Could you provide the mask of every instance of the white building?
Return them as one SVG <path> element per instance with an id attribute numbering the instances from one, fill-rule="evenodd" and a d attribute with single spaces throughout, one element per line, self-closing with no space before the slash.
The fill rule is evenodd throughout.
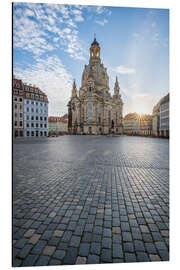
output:
<path id="1" fill-rule="evenodd" d="M 48 136 L 48 101 L 47 97 L 39 88 L 28 85 L 24 85 L 24 136 L 27 137 L 44 137 Z"/>

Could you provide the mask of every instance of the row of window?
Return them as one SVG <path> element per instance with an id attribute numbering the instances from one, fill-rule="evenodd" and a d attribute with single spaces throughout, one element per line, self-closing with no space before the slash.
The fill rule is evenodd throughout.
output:
<path id="1" fill-rule="evenodd" d="M 14 97 L 14 101 L 18 102 L 22 102 L 24 100 L 22 98 Z"/>
<path id="2" fill-rule="evenodd" d="M 18 90 L 14 89 L 13 92 L 15 95 L 19 95 L 18 94 L 22 96 L 24 95 L 24 91 L 22 90 Z"/>
<path id="3" fill-rule="evenodd" d="M 43 106 L 43 103 L 41 102 L 35 101 L 37 102 L 34 101 L 26 100 L 26 102 L 24 103 L 29 104 L 35 105 L 34 104 L 38 106 L 38 105 Z M 47 103 L 44 103 L 44 106 L 47 106 Z"/>
<path id="4" fill-rule="evenodd" d="M 31 94 L 27 93 L 26 96 L 28 98 L 30 98 L 35 99 L 33 98 L 40 99 L 42 101 L 43 101 L 43 97 L 41 94 L 40 96 L 38 95 Z M 48 98 L 44 97 L 44 100 L 48 100 L 46 99 Z"/>
<path id="5" fill-rule="evenodd" d="M 20 111 L 21 110 L 23 109 L 23 105 L 19 104 L 21 105 L 15 104 L 14 105 L 14 109 L 17 109 L 19 106 Z"/>
<path id="6" fill-rule="evenodd" d="M 29 126 L 33 127 L 40 128 L 38 127 L 43 128 L 43 124 L 41 123 L 39 127 L 39 123 L 34 124 L 36 123 L 28 123 L 30 122 L 26 123 L 26 127 L 31 127 Z M 44 124 L 44 128 L 47 128 L 47 124 Z M 31 125 L 30 126 L 30 124 L 31 124 Z"/>
<path id="7" fill-rule="evenodd" d="M 34 127 L 39 128 L 37 127 L 43 128 L 43 125 L 44 125 L 44 128 L 47 128 L 47 124 L 44 124 L 40 123 L 40 126 L 39 123 L 32 123 L 34 122 L 31 123 L 27 122 L 29 123 L 26 123 L 26 127 L 30 127 L 30 123 L 31 124 L 31 127 Z M 16 119 L 14 122 L 14 126 L 17 127 L 18 126 L 18 122 Z M 19 121 L 19 126 L 22 127 L 23 127 L 23 121 Z"/>
<path id="8" fill-rule="evenodd" d="M 161 104 L 160 109 L 160 111 L 169 110 L 169 102 L 167 103 Z"/>
<path id="9" fill-rule="evenodd" d="M 30 92 L 35 92 L 35 93 L 39 94 L 42 93 L 38 90 L 40 89 L 29 87 L 26 86 L 25 89 L 25 91 Z"/>
<path id="10" fill-rule="evenodd" d="M 37 120 L 43 121 L 43 117 L 41 115 L 40 117 L 38 116 L 34 117 L 36 116 L 31 116 L 31 118 L 28 114 L 26 117 L 26 120 L 31 120 L 29 119 L 34 120 L 39 121 Z M 44 117 L 44 121 L 47 121 L 47 117 Z"/>
<path id="11" fill-rule="evenodd" d="M 44 117 L 44 120 L 42 116 L 38 117 L 40 116 L 33 117 L 35 116 L 31 116 L 31 119 L 28 114 L 26 117 L 26 120 L 31 120 L 29 119 L 34 120 L 39 121 L 37 120 L 44 121 L 42 120 L 47 121 L 47 117 Z M 16 111 L 14 114 L 15 119 L 16 118 L 18 117 L 18 113 Z M 19 118 L 23 118 L 23 113 L 19 113 Z"/>
<path id="12" fill-rule="evenodd" d="M 15 130 L 15 134 L 14 132 L 15 137 L 21 136 L 22 138 L 23 136 L 23 130 L 20 130 L 18 133 L 18 130 Z"/>
<path id="13" fill-rule="evenodd" d="M 16 111 L 14 114 L 15 119 L 16 118 L 18 117 L 18 113 Z M 19 113 L 19 118 L 23 118 L 23 113 Z"/>
<path id="14" fill-rule="evenodd" d="M 163 117 L 169 117 L 169 110 L 161 112 L 160 113 L 160 118 Z"/>
<path id="15" fill-rule="evenodd" d="M 38 93 L 39 92 L 38 89 L 36 89 L 29 87 L 25 87 L 25 91 L 28 91 Z"/>
<path id="16" fill-rule="evenodd" d="M 41 132 L 35 131 L 37 132 L 31 131 L 31 134 L 29 131 L 28 130 L 26 134 L 29 138 L 30 135 L 30 133 L 32 137 L 37 136 L 37 137 L 40 136 L 44 136 L 42 135 L 47 136 L 47 132 L 45 130 L 44 132 L 40 131 Z"/>
<path id="17" fill-rule="evenodd" d="M 36 95 L 27 93 L 26 96 L 27 98 L 31 98 L 34 99 L 35 98 L 39 100 L 39 98 L 42 102 L 43 100 L 47 101 L 47 97 L 45 97 L 41 95 Z M 18 94 L 22 96 L 24 95 L 24 91 L 22 90 L 20 90 L 14 89 L 13 92 L 14 95 L 18 95 Z"/>
<path id="18" fill-rule="evenodd" d="M 43 114 L 43 110 L 41 108 L 40 110 L 38 109 L 34 110 L 34 108 L 31 108 L 31 112 L 34 113 L 34 112 Z M 21 105 L 15 104 L 14 105 L 14 109 L 17 110 L 19 106 L 20 111 L 21 110 L 23 109 L 23 105 L 19 104 Z M 30 108 L 28 106 L 26 109 L 26 112 L 30 112 Z M 47 112 L 47 110 L 44 110 L 44 114 L 48 113 Z"/>
<path id="19" fill-rule="evenodd" d="M 22 127 L 23 127 L 23 121 L 19 121 L 19 126 Z M 14 126 L 17 127 L 18 125 L 18 121 L 14 121 Z"/>
<path id="20" fill-rule="evenodd" d="M 38 112 L 43 113 L 43 111 L 41 108 L 40 111 L 37 107 L 37 109 L 31 108 L 31 111 L 29 107 L 27 107 L 26 110 L 26 112 L 30 112 L 30 110 L 33 114 L 33 112 L 40 113 Z M 47 112 L 47 110 L 44 110 L 45 115 Z"/>

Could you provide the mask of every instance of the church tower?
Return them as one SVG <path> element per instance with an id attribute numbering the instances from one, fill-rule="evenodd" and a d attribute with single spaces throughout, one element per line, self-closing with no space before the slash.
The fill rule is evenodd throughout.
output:
<path id="1" fill-rule="evenodd" d="M 90 63 L 97 62 L 101 62 L 100 55 L 100 48 L 99 44 L 96 39 L 96 37 L 94 34 L 94 40 L 91 45 L 90 50 Z"/>
<path id="2" fill-rule="evenodd" d="M 116 79 L 114 89 L 114 96 L 119 96 L 119 89 L 120 91 L 119 83 L 116 75 Z"/>
<path id="3" fill-rule="evenodd" d="M 75 79 L 74 79 L 72 91 L 72 98 L 77 97 L 77 89 Z"/>
<path id="4" fill-rule="evenodd" d="M 89 64 L 87 65 L 85 65 L 84 70 L 82 76 L 80 92 L 80 96 L 89 90 L 89 84 L 93 84 L 94 89 L 97 89 L 95 90 L 103 92 L 105 91 L 109 91 L 109 78 L 107 73 L 107 69 L 106 69 L 101 61 L 100 54 L 101 49 L 99 44 L 96 39 L 96 36 L 94 36 L 94 38 L 93 42 L 92 42 L 89 50 L 90 52 Z"/>

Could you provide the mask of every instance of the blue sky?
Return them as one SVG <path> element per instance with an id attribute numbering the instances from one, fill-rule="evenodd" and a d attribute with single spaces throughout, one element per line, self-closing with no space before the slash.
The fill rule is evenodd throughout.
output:
<path id="1" fill-rule="evenodd" d="M 120 86 L 120 90 L 124 104 L 124 115 L 130 112 L 145 113 L 151 113 L 153 107 L 158 100 L 169 92 L 169 11 L 166 9 L 156 9 L 92 6 L 68 5 L 25 3 L 15 3 L 13 7 L 13 62 L 14 74 L 25 82 L 37 85 L 48 95 L 49 101 L 49 115 L 61 115 L 67 112 L 67 103 L 71 95 L 72 82 L 75 77 L 78 89 L 81 84 L 81 77 L 84 65 L 89 63 L 89 47 L 93 40 L 94 32 L 101 48 L 101 59 L 107 69 L 110 80 L 110 86 L 112 94 L 116 76 L 117 74 Z"/>

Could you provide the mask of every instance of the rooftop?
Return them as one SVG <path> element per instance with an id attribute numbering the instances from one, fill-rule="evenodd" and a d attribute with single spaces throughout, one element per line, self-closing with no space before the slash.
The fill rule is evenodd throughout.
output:
<path id="1" fill-rule="evenodd" d="M 48 122 L 56 122 L 67 123 L 68 121 L 68 120 L 62 117 L 56 116 L 51 116 L 49 117 L 48 118 Z"/>

